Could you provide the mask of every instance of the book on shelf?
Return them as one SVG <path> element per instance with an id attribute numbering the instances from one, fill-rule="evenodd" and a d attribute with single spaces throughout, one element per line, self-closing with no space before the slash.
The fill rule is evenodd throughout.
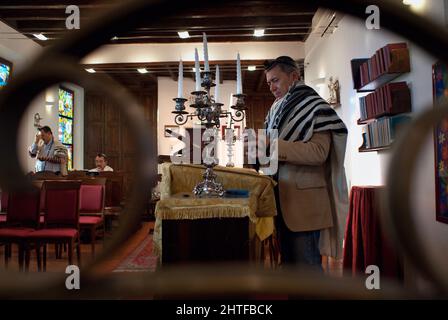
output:
<path id="1" fill-rule="evenodd" d="M 362 132 L 363 143 L 359 150 L 364 150 L 389 147 L 396 139 L 398 134 L 406 124 L 410 121 L 411 117 L 407 114 L 401 114 L 391 117 L 384 117 L 370 123 L 363 127 Z"/>
<path id="2" fill-rule="evenodd" d="M 406 82 L 396 82 L 394 83 L 389 83 L 379 88 L 373 92 L 363 97 L 359 97 L 360 113 L 360 118 L 359 122 L 362 122 L 386 115 L 391 115 L 409 112 L 411 111 L 411 97 L 409 88 Z"/>
<path id="3" fill-rule="evenodd" d="M 382 49 L 385 62 L 385 70 L 393 70 L 389 72 L 398 72 L 396 70 L 400 70 L 400 66 L 401 68 L 408 71 L 404 71 L 409 73 L 409 64 L 403 64 L 404 61 L 403 56 L 405 55 L 403 50 L 407 50 L 407 43 L 393 43 L 385 46 Z"/>
<path id="4" fill-rule="evenodd" d="M 391 43 L 377 50 L 372 57 L 364 59 L 353 59 L 351 64 L 354 87 L 357 90 L 380 78 L 384 75 L 390 75 L 410 72 L 410 65 L 409 52 L 406 43 L 402 43 Z M 354 72 L 353 68 L 359 69 Z"/>

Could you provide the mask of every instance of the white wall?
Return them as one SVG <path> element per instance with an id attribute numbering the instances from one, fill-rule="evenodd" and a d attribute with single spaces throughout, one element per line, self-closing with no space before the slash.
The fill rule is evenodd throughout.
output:
<path id="1" fill-rule="evenodd" d="M 34 57 L 41 52 L 41 48 L 36 42 L 32 41 L 25 36 L 10 27 L 4 23 L 0 21 L 0 34 L 2 35 L 0 38 L 0 56 L 3 58 L 13 62 L 13 75 L 19 73 L 25 68 L 27 64 L 31 62 Z"/>
<path id="2" fill-rule="evenodd" d="M 320 39 L 310 38 L 305 45 L 306 56 L 305 61 L 305 78 L 308 83 L 313 86 L 327 99 L 329 89 L 325 86 L 315 87 L 316 83 L 321 82 L 321 78 L 332 76 L 338 78 L 341 86 L 341 99 L 342 107 L 336 110 L 348 127 L 349 133 L 345 165 L 349 185 L 383 185 L 386 181 L 387 168 L 392 150 L 379 152 L 359 153 L 357 148 L 362 144 L 361 127 L 356 124 L 359 114 L 358 98 L 360 97 L 353 88 L 350 65 L 350 60 L 356 58 L 364 58 L 372 56 L 375 51 L 388 43 L 405 41 L 409 42 L 401 37 L 385 30 L 367 30 L 363 21 L 347 16 L 342 19 L 336 32 L 331 36 Z M 421 239 L 432 258 L 446 268 L 448 267 L 448 258 L 444 252 L 448 252 L 448 225 L 435 221 L 434 151 L 432 135 L 427 138 L 427 143 L 420 154 L 416 175 L 418 181 L 411 196 L 415 210 L 414 215 L 421 234 Z M 408 81 L 412 94 L 412 109 L 415 115 L 428 108 L 432 108 L 432 66 L 437 60 L 410 42 L 411 73 L 402 76 L 396 80 Z M 445 18 L 443 0 L 426 1 L 419 13 L 429 16 L 434 20 L 443 23 Z M 416 275 L 412 273 L 415 282 Z"/>
<path id="3" fill-rule="evenodd" d="M 33 171 L 35 160 L 29 157 L 27 149 L 34 139 L 36 131 L 34 125 L 34 114 L 39 113 L 43 119 L 41 125 L 49 125 L 57 139 L 58 123 L 58 98 L 57 87 L 53 87 L 48 89 L 43 93 L 33 100 L 22 118 L 19 130 L 19 137 L 17 143 L 17 148 L 21 165 L 25 172 Z M 0 38 L 0 56 L 12 62 L 13 66 L 12 79 L 25 69 L 29 63 L 31 63 L 36 56 L 42 52 L 42 48 L 38 44 L 19 33 L 0 21 L 0 34 L 6 34 L 9 36 Z M 64 85 L 75 92 L 75 116 L 74 141 L 75 145 L 74 156 L 75 160 L 74 165 L 76 169 L 81 169 L 83 164 L 84 149 L 83 145 L 84 95 L 84 89 L 80 87 L 70 84 Z M 46 106 L 46 101 L 54 101 L 53 106 Z"/>
<path id="4" fill-rule="evenodd" d="M 172 100 L 177 94 L 177 82 L 168 77 L 158 77 L 158 154 L 163 155 L 168 155 L 182 147 L 183 143 L 176 138 L 164 136 L 164 125 L 175 125 L 173 110 L 176 103 Z M 236 81 L 224 81 L 220 86 L 220 92 L 221 102 L 225 105 L 221 108 L 229 110 L 230 99 L 236 91 Z M 241 141 L 236 141 L 234 149 L 234 153 L 233 162 L 238 166 L 242 166 L 243 162 L 243 149 Z M 227 151 L 224 140 L 218 141 L 218 155 L 221 165 L 227 164 Z M 187 98 L 191 96 L 191 92 L 195 90 L 195 83 L 192 79 L 184 78 L 183 96 Z M 182 134 L 185 132 L 183 128 L 198 127 L 198 119 L 188 121 L 185 125 L 181 126 L 180 131 Z M 187 112 L 192 112 L 193 108 L 189 107 L 191 102 L 187 101 L 185 104 Z M 228 125 L 227 119 L 222 119 L 221 124 Z M 246 125 L 244 123 L 236 123 L 242 128 Z M 212 89 L 210 94 L 214 95 L 214 89 Z"/>
<path id="5" fill-rule="evenodd" d="M 202 47 L 202 43 L 187 43 L 183 44 L 136 44 L 114 45 L 106 45 L 101 47 L 86 57 L 82 62 L 86 64 L 115 63 L 128 63 L 147 62 L 170 61 L 177 61 L 181 58 L 184 61 L 194 61 L 194 48 L 198 49 L 200 60 L 203 56 Z M 296 59 L 302 59 L 304 56 L 304 44 L 301 42 L 244 42 L 242 43 L 208 43 L 208 47 L 209 59 L 211 62 L 215 60 L 235 60 L 238 52 L 242 60 L 273 59 L 281 55 L 289 55 Z"/>

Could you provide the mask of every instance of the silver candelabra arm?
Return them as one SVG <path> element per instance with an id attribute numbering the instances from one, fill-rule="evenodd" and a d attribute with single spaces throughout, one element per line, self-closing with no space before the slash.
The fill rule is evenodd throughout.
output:
<path id="1" fill-rule="evenodd" d="M 226 167 L 234 167 L 233 158 L 233 148 L 235 140 L 234 131 L 234 129 L 232 128 L 226 128 L 225 131 L 225 137 L 227 148 L 227 153 L 228 161 L 226 165 Z"/>
<path id="2" fill-rule="evenodd" d="M 230 113 L 231 117 L 234 122 L 239 122 L 243 121 L 245 117 L 245 113 L 244 112 L 240 110 L 236 110 L 235 113 L 235 114 Z"/>
<path id="3" fill-rule="evenodd" d="M 215 86 L 213 79 L 213 73 L 209 71 L 202 73 L 201 83 L 203 90 L 198 90 L 191 93 L 194 97 L 194 102 L 189 106 L 196 110 L 190 113 L 185 111 L 185 103 L 188 99 L 180 98 L 173 99 L 176 103 L 174 112 L 176 124 L 181 125 L 185 124 L 188 120 L 196 118 L 208 129 L 213 129 L 217 130 L 221 125 L 220 118 L 231 116 L 231 121 L 236 122 L 244 121 L 246 108 L 244 99 L 247 96 L 243 94 L 235 94 L 236 102 L 231 108 L 235 110 L 234 114 L 228 110 L 222 110 L 223 104 L 217 102 L 210 94 L 210 89 Z M 204 161 L 207 168 L 203 176 L 204 180 L 195 186 L 193 193 L 199 196 L 206 196 L 210 197 L 217 196 L 223 196 L 224 192 L 222 184 L 216 181 L 216 175 L 213 171 L 213 167 L 216 165 L 216 161 Z M 233 157 L 233 153 L 234 137 L 232 128 L 232 138 L 228 145 L 228 156 L 229 160 L 226 166 L 234 166 L 232 161 Z"/>

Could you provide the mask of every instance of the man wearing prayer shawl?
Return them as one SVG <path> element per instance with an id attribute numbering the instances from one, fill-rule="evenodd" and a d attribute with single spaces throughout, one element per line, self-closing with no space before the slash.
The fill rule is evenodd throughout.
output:
<path id="1" fill-rule="evenodd" d="M 278 183 L 276 194 L 278 217 L 277 225 L 280 238 L 282 261 L 286 264 L 303 264 L 315 266 L 321 270 L 321 255 L 331 256 L 338 259 L 342 257 L 342 245 L 346 218 L 348 211 L 348 195 L 345 174 L 344 161 L 347 133 L 346 127 L 333 109 L 311 88 L 300 81 L 300 72 L 294 60 L 286 56 L 281 56 L 274 60 L 265 62 L 266 79 L 271 92 L 276 98 L 266 118 L 265 125 L 267 137 L 271 130 L 278 129 L 278 141 L 270 147 L 277 147 L 279 165 L 277 173 L 274 177 Z"/>

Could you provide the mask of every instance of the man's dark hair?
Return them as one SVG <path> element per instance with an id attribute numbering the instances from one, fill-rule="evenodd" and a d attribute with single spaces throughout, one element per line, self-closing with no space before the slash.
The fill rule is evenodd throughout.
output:
<path id="1" fill-rule="evenodd" d="M 103 153 L 97 153 L 97 156 L 103 158 L 105 158 L 103 159 L 107 161 L 107 155 Z"/>
<path id="2" fill-rule="evenodd" d="M 41 126 L 43 127 L 39 127 L 38 130 L 41 131 L 45 132 L 46 133 L 51 133 L 52 135 L 52 131 L 50 127 L 48 126 Z"/>
<path id="3" fill-rule="evenodd" d="M 273 60 L 267 60 L 264 62 L 265 72 L 266 72 L 274 68 L 274 67 L 279 66 L 282 71 L 288 74 L 289 74 L 293 72 L 297 72 L 300 79 L 300 70 L 297 64 L 291 57 L 287 56 L 280 56 Z"/>

